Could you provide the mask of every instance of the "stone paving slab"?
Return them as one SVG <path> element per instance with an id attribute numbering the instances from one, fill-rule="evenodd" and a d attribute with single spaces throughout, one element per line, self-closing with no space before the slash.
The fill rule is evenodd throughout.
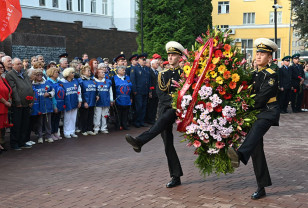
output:
<path id="1" fill-rule="evenodd" d="M 266 189 L 268 196 L 257 201 L 250 200 L 250 196 L 256 189 L 256 184 L 251 162 L 246 166 L 242 165 L 232 174 L 216 176 L 212 175 L 204 179 L 194 165 L 195 156 L 192 148 L 176 139 L 175 144 L 183 169 L 182 185 L 168 190 L 165 185 L 170 179 L 162 140 L 159 136 L 144 146 L 140 154 L 135 153 L 125 140 L 124 135 L 128 132 L 135 136 L 148 128 L 133 129 L 126 131 L 112 132 L 108 135 L 86 136 L 81 136 L 77 139 L 64 139 L 51 144 L 36 145 L 31 149 L 16 151 L 11 150 L 0 155 L 0 208 L 73 208 L 86 207 L 93 208 L 108 207 L 112 208 L 141 207 L 149 208 L 153 207 L 180 208 L 200 207 L 209 208 L 235 208 L 264 207 L 268 208 L 295 207 L 302 208 L 307 207 L 308 201 L 307 185 L 308 165 L 308 113 L 281 115 L 280 127 L 272 127 L 264 139 L 266 154 L 273 185 Z"/>

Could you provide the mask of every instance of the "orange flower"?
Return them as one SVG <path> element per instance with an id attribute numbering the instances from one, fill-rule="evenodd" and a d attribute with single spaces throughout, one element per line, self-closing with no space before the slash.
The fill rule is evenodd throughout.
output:
<path id="1" fill-rule="evenodd" d="M 235 89 L 236 87 L 236 82 L 232 82 L 232 80 L 229 84 L 230 89 Z"/>
<path id="2" fill-rule="evenodd" d="M 231 72 L 229 71 L 225 71 L 223 75 L 224 79 L 226 79 L 226 80 L 230 78 L 231 76 Z"/>
<path id="3" fill-rule="evenodd" d="M 225 44 L 224 47 L 225 51 L 230 51 L 231 47 L 229 44 Z"/>
<path id="4" fill-rule="evenodd" d="M 215 69 L 216 65 L 211 63 L 212 64 L 210 64 L 208 69 L 210 70 L 208 71 L 213 71 Z"/>

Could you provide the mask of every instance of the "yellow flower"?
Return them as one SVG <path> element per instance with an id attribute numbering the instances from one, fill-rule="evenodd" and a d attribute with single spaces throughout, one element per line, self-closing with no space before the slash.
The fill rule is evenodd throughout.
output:
<path id="1" fill-rule="evenodd" d="M 232 82 L 238 82 L 240 78 L 240 76 L 236 73 L 234 74 L 232 74 L 231 79 L 232 77 Z"/>
<path id="2" fill-rule="evenodd" d="M 223 51 L 223 55 L 226 57 L 231 58 L 233 55 L 233 53 L 229 51 L 225 51 L 224 53 Z"/>
<path id="3" fill-rule="evenodd" d="M 217 73 L 215 71 L 211 71 L 210 73 L 212 78 L 213 78 L 217 77 Z"/>
<path id="4" fill-rule="evenodd" d="M 219 76 L 219 77 L 216 78 L 216 82 L 219 84 L 223 84 L 223 78 Z"/>
<path id="5" fill-rule="evenodd" d="M 192 68 L 188 65 L 185 65 L 183 69 L 184 72 L 186 76 L 189 76 L 191 69 Z"/>
<path id="6" fill-rule="evenodd" d="M 216 58 L 214 58 L 212 59 L 212 63 L 216 65 L 220 60 L 220 57 Z"/>
<path id="7" fill-rule="evenodd" d="M 220 74 L 224 74 L 224 73 L 226 70 L 226 66 L 225 65 L 221 65 L 218 67 L 218 71 Z"/>
<path id="8" fill-rule="evenodd" d="M 213 39 L 213 46 L 216 47 L 218 42 L 216 39 Z"/>

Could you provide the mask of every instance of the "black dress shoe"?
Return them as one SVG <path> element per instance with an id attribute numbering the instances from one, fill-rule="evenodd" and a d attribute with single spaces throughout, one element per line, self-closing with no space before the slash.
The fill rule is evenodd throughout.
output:
<path id="1" fill-rule="evenodd" d="M 123 127 L 124 130 L 129 130 L 131 129 L 127 127 Z"/>
<path id="2" fill-rule="evenodd" d="M 240 163 L 238 154 L 236 150 L 232 147 L 228 148 L 227 154 L 228 156 L 231 160 L 231 164 L 233 168 L 238 168 Z"/>
<path id="3" fill-rule="evenodd" d="M 142 127 L 148 127 L 148 125 L 144 124 L 139 125 Z"/>
<path id="4" fill-rule="evenodd" d="M 266 196 L 265 188 L 264 187 L 262 188 L 258 188 L 258 190 L 251 195 L 251 199 L 256 200 Z"/>
<path id="5" fill-rule="evenodd" d="M 134 151 L 138 153 L 141 152 L 141 145 L 139 145 L 137 140 L 133 137 L 128 134 L 126 134 L 125 137 L 127 142 L 133 147 Z"/>
<path id="6" fill-rule="evenodd" d="M 168 183 L 166 185 L 167 188 L 171 188 L 175 187 L 182 184 L 181 183 L 180 177 L 172 177 L 171 181 Z"/>

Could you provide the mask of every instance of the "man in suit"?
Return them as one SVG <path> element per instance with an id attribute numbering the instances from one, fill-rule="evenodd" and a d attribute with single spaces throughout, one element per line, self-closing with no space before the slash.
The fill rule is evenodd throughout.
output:
<path id="1" fill-rule="evenodd" d="M 292 79 L 291 98 L 291 103 L 292 111 L 295 113 L 302 112 L 301 107 L 301 105 L 303 97 L 303 92 L 302 85 L 304 81 L 304 72 L 303 67 L 300 63 L 299 65 L 299 60 L 300 54 L 294 54 L 292 57 L 293 63 L 291 67 L 290 68 L 292 72 Z"/>
<path id="2" fill-rule="evenodd" d="M 134 151 L 141 152 L 141 147 L 145 144 L 150 141 L 154 138 L 160 133 L 164 143 L 168 164 L 170 176 L 172 178 L 170 182 L 166 184 L 166 188 L 171 188 L 177 186 L 181 184 L 180 178 L 183 174 L 180 162 L 173 144 L 173 135 L 172 131 L 173 127 L 176 117 L 176 110 L 171 107 L 172 101 L 171 93 L 175 91 L 175 89 L 172 85 L 172 80 L 179 81 L 182 72 L 179 66 L 179 61 L 182 55 L 184 48 L 179 42 L 171 41 L 166 44 L 166 50 L 168 54 L 168 58 L 171 68 L 163 71 L 159 72 L 157 82 L 157 86 L 156 90 L 159 100 L 158 108 L 159 118 L 151 128 L 135 138 L 129 135 L 126 135 L 126 139 L 129 144 L 133 146 Z"/>
<path id="3" fill-rule="evenodd" d="M 290 101 L 291 88 L 291 84 L 292 72 L 289 66 L 290 64 L 290 60 L 291 56 L 285 56 L 282 60 L 283 62 L 283 66 L 279 69 L 278 73 L 279 77 L 279 81 L 280 99 L 279 98 L 280 112 L 283 114 L 288 113 L 287 110 L 289 101 Z"/>
<path id="4" fill-rule="evenodd" d="M 132 83 L 132 91 L 134 95 L 136 118 L 135 123 L 135 127 L 139 128 L 140 126 L 145 127 L 144 121 L 146 112 L 146 107 L 149 94 L 151 94 L 150 89 L 150 70 L 149 68 L 145 66 L 147 55 L 148 54 L 142 54 L 137 57 L 138 63 L 136 66 L 132 67 L 130 74 L 130 78 Z"/>
<path id="5" fill-rule="evenodd" d="M 159 62 L 158 59 L 153 59 L 151 62 L 151 67 L 150 72 L 151 78 L 150 91 L 152 92 L 148 99 L 147 106 L 146 122 L 152 125 L 155 123 L 156 119 L 157 110 L 158 104 L 158 97 L 156 92 L 156 88 L 157 82 L 158 72 L 157 70 L 159 66 Z"/>
<path id="6" fill-rule="evenodd" d="M 269 68 L 268 64 L 273 52 L 277 51 L 278 47 L 273 41 L 265 38 L 260 38 L 255 40 L 255 45 L 257 49 L 256 58 L 258 69 L 254 70 L 252 78 L 253 83 L 252 94 L 257 94 L 254 98 L 255 102 L 254 108 L 260 111 L 255 122 L 252 126 L 243 143 L 237 150 L 232 147 L 229 148 L 227 153 L 231 161 L 232 166 L 236 168 L 238 167 L 241 160 L 246 166 L 251 156 L 258 187 L 257 191 L 251 195 L 251 199 L 259 199 L 266 196 L 265 187 L 272 185 L 266 160 L 263 147 L 263 137 L 271 126 L 278 126 L 280 114 L 279 109 L 279 105 L 276 99 L 278 86 L 278 74 L 273 69 Z"/>

